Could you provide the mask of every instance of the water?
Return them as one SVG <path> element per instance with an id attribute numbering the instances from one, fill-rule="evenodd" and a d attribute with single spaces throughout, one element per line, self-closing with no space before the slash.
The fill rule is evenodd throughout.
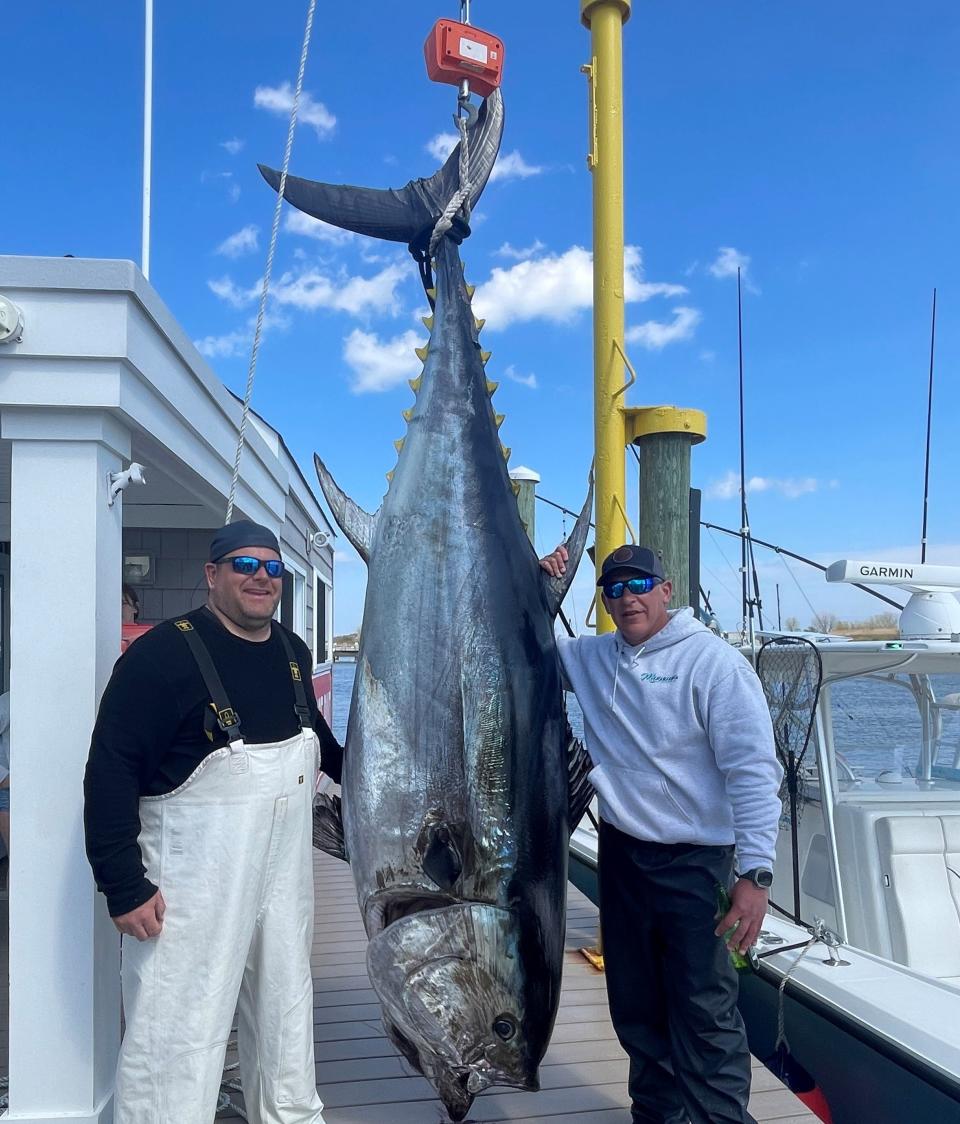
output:
<path id="1" fill-rule="evenodd" d="M 874 776 L 881 771 L 912 766 L 919 750 L 921 735 L 920 715 L 912 695 L 902 687 L 861 678 L 839 682 L 832 687 L 831 701 L 836 748 L 854 768 L 868 776 Z M 356 667 L 354 663 L 340 662 L 333 666 L 333 731 L 340 743 L 344 742 Z M 960 748 L 960 712 L 945 712 L 940 763 L 951 764 L 955 749 Z M 960 676 L 932 675 L 930 679 L 936 698 L 960 691 Z M 566 697 L 568 715 L 574 735 L 583 738 L 583 714 L 573 695 Z"/>

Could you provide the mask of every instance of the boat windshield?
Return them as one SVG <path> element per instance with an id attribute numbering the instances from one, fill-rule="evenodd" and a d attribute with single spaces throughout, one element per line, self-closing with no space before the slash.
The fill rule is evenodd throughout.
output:
<path id="1" fill-rule="evenodd" d="M 826 724 L 826 740 L 833 748 L 838 794 L 870 793 L 879 798 L 903 799 L 905 787 L 916 789 L 917 781 L 927 790 L 960 791 L 960 674 L 910 674 L 894 672 L 853 676 L 831 683 L 824 689 L 830 706 L 820 709 Z"/>

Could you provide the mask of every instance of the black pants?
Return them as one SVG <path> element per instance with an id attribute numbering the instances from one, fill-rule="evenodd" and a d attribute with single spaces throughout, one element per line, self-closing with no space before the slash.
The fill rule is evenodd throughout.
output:
<path id="1" fill-rule="evenodd" d="M 599 835 L 600 908 L 609 1005 L 615 1030 L 630 1059 L 629 1087 L 635 1124 L 743 1124 L 756 1124 L 747 1111 L 750 1083 L 750 1058 L 742 1021 L 737 1007 L 738 979 L 723 941 L 715 935 L 718 884 L 730 885 L 734 847 L 659 844 L 638 840 L 602 822 Z"/>

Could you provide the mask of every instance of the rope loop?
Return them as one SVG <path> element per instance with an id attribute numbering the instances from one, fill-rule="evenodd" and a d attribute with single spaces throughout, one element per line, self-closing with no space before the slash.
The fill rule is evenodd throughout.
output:
<path id="1" fill-rule="evenodd" d="M 444 236 L 452 227 L 455 215 L 462 210 L 465 221 L 469 222 L 470 212 L 468 200 L 472 187 L 469 177 L 468 128 L 468 117 L 455 114 L 454 119 L 460 134 L 459 172 L 460 186 L 448 202 L 436 223 L 429 244 L 429 255 L 434 255 L 437 247 Z"/>

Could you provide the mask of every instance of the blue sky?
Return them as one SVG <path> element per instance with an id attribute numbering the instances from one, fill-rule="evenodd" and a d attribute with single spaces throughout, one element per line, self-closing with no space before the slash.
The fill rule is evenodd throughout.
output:
<path id="1" fill-rule="evenodd" d="M 960 11 L 952 2 L 761 3 L 690 0 L 683 4 L 636 4 L 625 34 L 628 350 L 640 376 L 629 404 L 671 403 L 707 411 L 709 440 L 693 451 L 693 481 L 704 489 L 704 518 L 736 527 L 739 507 L 730 474 L 738 467 L 735 264 L 744 268 L 747 458 L 754 534 L 825 562 L 842 556 L 918 559 L 931 290 L 938 286 L 938 336 L 930 518 L 931 559 L 960 563 L 951 483 L 960 478 L 960 446 L 952 434 L 960 411 L 960 151 L 958 147 Z M 486 189 L 464 257 L 482 315 L 511 461 L 539 471 L 542 495 L 578 509 L 592 452 L 592 356 L 589 300 L 590 178 L 585 166 L 587 34 L 575 3 L 473 0 L 473 20 L 504 38 L 507 126 L 499 175 Z M 151 281 L 228 386 L 241 393 L 274 204 L 255 164 L 280 164 L 307 3 L 155 0 L 154 195 Z M 0 152 L 0 253 L 139 259 L 143 6 L 134 0 L 77 4 L 35 0 L 20 7 L 0 75 L 6 129 Z M 282 434 L 311 477 L 315 449 L 362 506 L 376 509 L 401 435 L 424 302 L 413 263 L 401 246 L 332 235 L 286 210 L 253 404 Z M 291 171 L 316 179 L 392 187 L 435 170 L 456 94 L 426 79 L 421 44 L 436 17 L 457 17 L 458 4 L 413 0 L 336 6 L 319 0 Z M 862 618 L 884 606 L 806 575 L 758 551 L 765 599 L 807 623 L 813 607 Z M 736 541 L 703 537 L 704 580 L 726 625 L 739 619 Z M 361 620 L 364 568 L 341 538 L 337 566 L 336 628 L 348 631 Z M 538 546 L 545 551 L 563 535 L 561 517 L 539 504 Z M 581 574 L 573 608 L 582 618 L 592 582 Z M 636 507 L 635 462 L 628 458 L 632 511 Z"/>

